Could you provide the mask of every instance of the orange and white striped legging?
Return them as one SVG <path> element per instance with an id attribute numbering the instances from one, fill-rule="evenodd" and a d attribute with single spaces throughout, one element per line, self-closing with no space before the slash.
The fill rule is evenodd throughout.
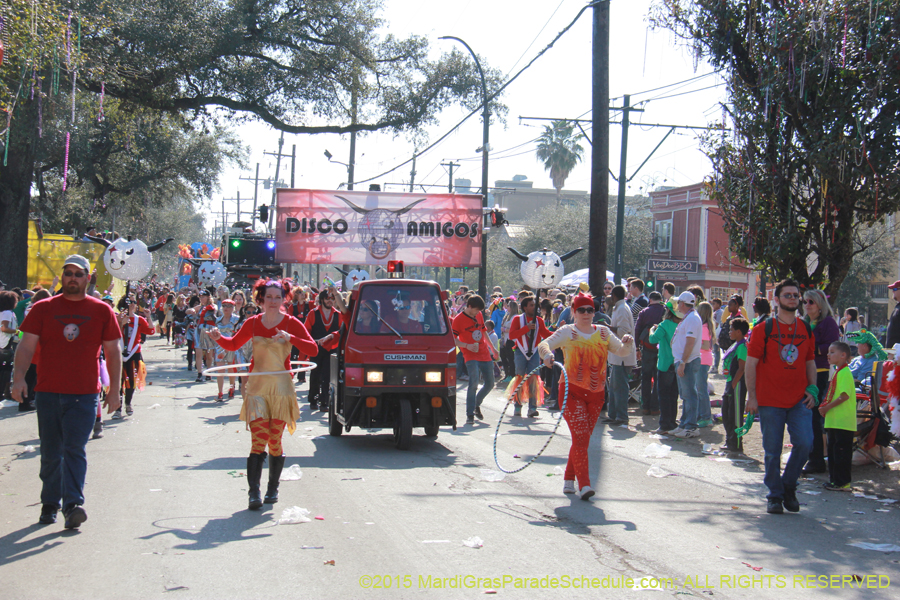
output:
<path id="1" fill-rule="evenodd" d="M 283 452 L 282 443 L 282 436 L 286 425 L 285 421 L 274 419 L 257 419 L 250 422 L 250 429 L 252 438 L 251 453 L 257 454 L 266 452 L 266 447 L 268 446 L 270 456 L 281 456 Z"/>

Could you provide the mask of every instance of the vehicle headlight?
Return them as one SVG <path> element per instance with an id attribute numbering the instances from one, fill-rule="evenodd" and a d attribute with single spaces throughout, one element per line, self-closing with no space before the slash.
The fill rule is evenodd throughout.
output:
<path id="1" fill-rule="evenodd" d="M 425 372 L 425 381 L 429 383 L 440 383 L 442 379 L 442 374 L 439 370 L 434 372 Z"/>
<path id="2" fill-rule="evenodd" d="M 368 371 L 366 380 L 370 383 L 383 383 L 383 372 L 375 371 Z"/>

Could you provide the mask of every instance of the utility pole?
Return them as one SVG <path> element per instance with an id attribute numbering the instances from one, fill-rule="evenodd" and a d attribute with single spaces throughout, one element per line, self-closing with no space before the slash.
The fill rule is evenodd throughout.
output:
<path id="1" fill-rule="evenodd" d="M 615 282 L 620 282 L 623 276 L 624 207 L 627 179 L 627 153 L 631 106 L 630 105 L 630 95 L 625 94 L 623 103 L 621 148 L 620 157 L 620 169 L 618 181 L 618 188 L 615 248 Z"/>
<path id="2" fill-rule="evenodd" d="M 452 160 L 448 163 L 441 163 L 441 166 L 449 167 L 449 178 L 448 187 L 449 193 L 453 194 L 453 171 L 454 167 L 460 166 L 459 163 L 454 163 Z M 444 290 L 449 290 L 450 285 L 451 273 L 451 268 L 447 267 L 445 270 L 445 283 Z"/>
<path id="3" fill-rule="evenodd" d="M 282 130 L 278 144 L 278 153 L 264 152 L 264 154 L 272 155 L 277 157 L 275 176 L 272 187 L 272 197 L 269 215 L 269 222 L 265 224 L 270 228 L 275 210 L 280 168 L 280 161 L 282 156 L 287 157 L 288 155 L 281 153 L 284 141 L 284 133 Z"/>
<path id="4" fill-rule="evenodd" d="M 291 165 L 291 189 L 295 189 L 295 170 L 296 148 L 296 144 L 292 144 Z"/>
<path id="5" fill-rule="evenodd" d="M 236 207 L 237 213 L 236 218 L 237 222 L 241 220 L 240 199 L 241 200 L 240 196 L 240 192 L 241 191 L 237 190 Z"/>
<path id="6" fill-rule="evenodd" d="M 449 167 L 449 184 L 448 189 L 451 194 L 453 193 L 453 171 L 454 167 L 460 166 L 459 163 L 454 163 L 452 160 L 448 163 L 441 163 L 441 166 Z"/>
<path id="7" fill-rule="evenodd" d="M 595 3 L 593 10 L 592 63 L 592 137 L 597 143 L 592 143 L 589 236 L 589 287 L 595 296 L 601 296 L 606 277 L 607 263 L 608 216 L 609 170 L 609 41 L 610 12 L 609 1 Z"/>
<path id="8" fill-rule="evenodd" d="M 259 162 L 256 165 L 256 174 L 254 178 L 246 178 L 242 177 L 239 179 L 243 180 L 254 181 L 254 189 L 253 210 L 251 218 L 251 227 L 255 226 L 255 222 L 257 213 L 258 185 L 259 181 L 261 181 L 259 177 Z"/>
<path id="9" fill-rule="evenodd" d="M 350 153 L 347 168 L 348 181 L 347 186 L 350 191 L 354 190 L 355 168 L 356 139 L 357 135 L 356 131 L 352 131 L 350 135 Z M 354 73 L 353 83 L 351 91 L 351 124 L 355 126 L 357 119 L 357 104 L 358 100 L 357 93 L 358 80 Z M 346 291 L 346 276 L 341 272 L 341 289 Z M 349 272 L 349 265 L 343 263 L 342 272 Z"/>
<path id="10" fill-rule="evenodd" d="M 412 166 L 410 174 L 409 192 L 412 193 L 414 188 L 414 184 L 416 172 L 415 168 L 416 162 L 416 154 L 414 151 L 412 162 Z"/>

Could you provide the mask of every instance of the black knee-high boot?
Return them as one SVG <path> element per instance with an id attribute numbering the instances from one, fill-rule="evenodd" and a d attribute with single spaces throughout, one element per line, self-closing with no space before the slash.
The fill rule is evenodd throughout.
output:
<path id="1" fill-rule="evenodd" d="M 278 490 L 280 478 L 284 465 L 286 456 L 282 455 L 278 456 L 269 455 L 269 478 L 267 490 L 264 500 L 265 504 L 273 504 L 278 502 Z"/>
<path id="2" fill-rule="evenodd" d="M 264 505 L 260 496 L 260 483 L 263 466 L 266 457 L 266 453 L 251 453 L 247 460 L 247 477 L 249 488 L 249 501 L 248 510 L 259 510 Z"/>

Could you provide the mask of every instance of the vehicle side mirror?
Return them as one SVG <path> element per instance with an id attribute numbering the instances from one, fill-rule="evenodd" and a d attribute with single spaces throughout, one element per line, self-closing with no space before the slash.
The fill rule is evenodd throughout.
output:
<path id="1" fill-rule="evenodd" d="M 443 301 L 448 301 L 450 297 L 449 291 L 445 290 L 444 289 L 441 293 L 441 297 Z"/>

